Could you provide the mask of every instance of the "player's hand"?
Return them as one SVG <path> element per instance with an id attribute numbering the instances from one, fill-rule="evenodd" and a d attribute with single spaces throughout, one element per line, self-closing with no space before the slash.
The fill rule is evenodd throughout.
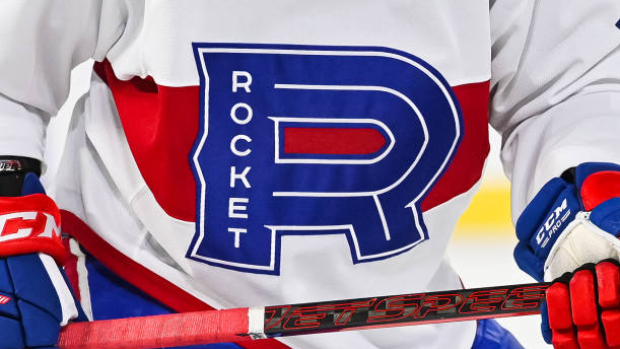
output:
<path id="1" fill-rule="evenodd" d="M 42 349 L 55 348 L 58 341 L 60 328 L 72 319 L 85 318 L 68 285 L 63 272 L 57 265 L 63 261 L 65 252 L 60 240 L 59 222 L 60 216 L 58 209 L 51 199 L 43 194 L 43 189 L 35 174 L 28 174 L 25 180 L 21 197 L 0 197 L 0 348 L 7 349 L 38 348 Z"/>
<path id="2" fill-rule="evenodd" d="M 552 342 L 557 349 L 574 348 L 620 348 L 618 337 L 620 330 L 620 284 L 617 264 L 613 262 L 599 263 L 606 260 L 620 261 L 620 166 L 606 163 L 585 163 L 566 173 L 560 178 L 555 178 L 545 185 L 523 212 L 517 223 L 517 234 L 519 241 L 514 253 L 518 266 L 539 281 L 556 280 L 547 293 L 548 309 L 543 309 L 543 332 L 546 342 Z M 615 330 L 606 330 L 611 325 Z"/>
<path id="3" fill-rule="evenodd" d="M 546 304 L 547 309 L 543 309 L 543 322 L 542 326 L 545 339 L 553 344 L 555 349 L 611 349 L 620 348 L 620 270 L 618 262 L 614 260 L 584 266 L 574 273 L 568 273 L 555 281 L 547 291 Z"/>

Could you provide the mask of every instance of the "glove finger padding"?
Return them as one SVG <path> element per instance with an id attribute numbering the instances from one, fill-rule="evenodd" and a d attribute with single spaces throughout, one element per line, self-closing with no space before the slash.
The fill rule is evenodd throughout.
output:
<path id="1" fill-rule="evenodd" d="M 57 344 L 60 327 L 67 323 L 70 319 L 78 316 L 78 306 L 75 302 L 62 274 L 51 257 L 41 254 L 29 254 L 10 257 L 0 260 L 0 295 L 2 299 L 0 303 L 0 341 L 3 348 L 24 348 L 51 347 Z"/>
<path id="2" fill-rule="evenodd" d="M 588 265 L 574 273 L 566 274 L 554 282 L 547 291 L 547 306 L 548 324 L 552 337 L 551 341 L 556 349 L 611 349 L 620 348 L 620 269 L 617 261 L 605 261 L 595 265 Z M 549 337 L 545 336 L 547 341 L 549 342 Z"/>
<path id="3" fill-rule="evenodd" d="M 600 263 L 596 268 L 596 275 L 598 283 L 598 302 L 601 308 L 601 314 L 600 316 L 606 335 L 607 342 L 610 347 L 620 347 L 620 270 L 617 261 Z"/>

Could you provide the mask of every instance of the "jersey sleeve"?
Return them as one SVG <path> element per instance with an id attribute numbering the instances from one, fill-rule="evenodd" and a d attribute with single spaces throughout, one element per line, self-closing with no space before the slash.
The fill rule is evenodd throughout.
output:
<path id="1" fill-rule="evenodd" d="M 620 2 L 616 0 L 578 0 L 548 1 L 526 0 L 491 0 L 490 6 L 492 41 L 492 69 L 490 123 L 502 136 L 501 156 L 505 171 L 512 183 L 512 212 L 514 221 L 528 202 L 547 181 L 569 168 L 588 161 L 620 162 Z"/>
<path id="2" fill-rule="evenodd" d="M 45 131 L 50 118 L 55 115 L 68 96 L 71 69 L 88 58 L 102 59 L 123 33 L 123 24 L 126 12 L 120 1 L 112 0 L 3 0 L 0 4 L 0 131 L 0 155 L 11 155 L 31 157 L 42 160 L 45 141 Z"/>

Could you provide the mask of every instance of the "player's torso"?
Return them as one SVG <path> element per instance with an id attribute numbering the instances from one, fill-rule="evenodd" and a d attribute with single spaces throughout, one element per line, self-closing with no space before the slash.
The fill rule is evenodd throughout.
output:
<path id="1" fill-rule="evenodd" d="M 130 18 L 130 26 L 104 62 L 95 68 L 105 82 L 93 89 L 90 104 L 101 104 L 96 91 L 111 90 L 124 131 L 119 132 L 113 116 L 88 114 L 86 134 L 124 202 L 160 247 L 177 267 L 161 271 L 167 278 L 218 307 L 308 301 L 331 298 L 346 298 L 459 286 L 457 277 L 441 261 L 453 227 L 468 202 L 479 179 L 488 148 L 486 117 L 490 71 L 490 40 L 487 1 L 336 1 L 149 1 L 141 17 Z M 96 231 L 126 254 L 129 249 L 115 231 L 106 229 L 105 217 L 88 221 Z M 437 329 L 398 330 L 440 347 Z M 371 335 L 347 339 L 358 348 L 373 347 Z M 327 345 L 317 338 L 301 344 L 316 348 Z M 156 262 L 132 256 L 145 265 L 157 270 Z M 83 187 L 84 196 L 102 195 Z"/>

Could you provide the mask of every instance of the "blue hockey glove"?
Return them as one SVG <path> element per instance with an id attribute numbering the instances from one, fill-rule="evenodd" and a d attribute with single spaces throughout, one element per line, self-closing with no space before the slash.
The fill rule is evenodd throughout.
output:
<path id="1" fill-rule="evenodd" d="M 64 273 L 58 266 L 64 261 L 65 253 L 61 240 L 59 227 L 60 221 L 59 210 L 51 199 L 44 194 L 44 190 L 35 174 L 29 172 L 24 179 L 22 197 L 0 197 L 0 348 L 7 349 L 38 348 L 42 349 L 55 348 L 58 341 L 60 328 L 73 319 L 85 320 L 85 316 L 73 295 Z"/>
<path id="2" fill-rule="evenodd" d="M 515 250 L 515 257 L 519 267 L 539 281 L 554 281 L 547 293 L 547 302 L 543 311 L 543 334 L 547 343 L 553 343 L 556 349 L 605 349 L 620 346 L 620 272 L 617 262 L 620 257 L 620 166 L 607 163 L 585 163 L 567 172 L 560 178 L 555 178 L 545 185 L 523 212 L 517 223 L 516 229 L 519 242 Z"/>

